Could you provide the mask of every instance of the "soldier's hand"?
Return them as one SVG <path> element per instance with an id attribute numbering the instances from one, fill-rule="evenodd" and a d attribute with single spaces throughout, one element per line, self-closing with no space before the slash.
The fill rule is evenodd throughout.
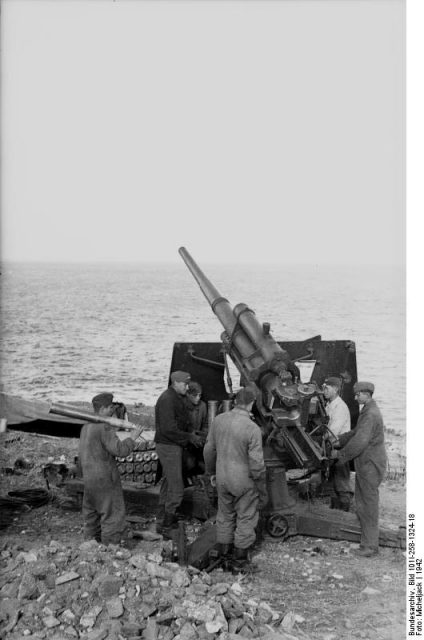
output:
<path id="1" fill-rule="evenodd" d="M 212 487 L 216 487 L 216 474 L 215 476 L 214 474 L 210 476 L 210 483 Z"/>
<path id="2" fill-rule="evenodd" d="M 203 438 L 194 433 L 190 433 L 192 434 L 189 434 L 189 440 L 194 446 L 198 448 L 203 446 L 204 444 Z"/>

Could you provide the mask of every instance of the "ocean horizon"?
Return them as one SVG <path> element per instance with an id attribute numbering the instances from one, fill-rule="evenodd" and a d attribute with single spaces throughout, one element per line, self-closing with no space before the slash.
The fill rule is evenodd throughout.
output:
<path id="1" fill-rule="evenodd" d="M 186 266 L 181 262 L 23 262 L 3 261 L 2 266 L 1 285 L 0 385 L 4 392 L 26 398 L 53 401 L 88 401 L 96 392 L 107 389 L 113 391 L 117 399 L 129 404 L 140 402 L 152 406 L 167 383 L 174 342 L 199 341 L 219 342 L 222 327 Z M 373 380 L 376 386 L 375 397 L 383 412 L 386 427 L 404 435 L 406 427 L 406 333 L 405 266 L 256 263 L 237 263 L 215 264 L 205 262 L 198 264 L 218 290 L 233 305 L 243 301 L 254 310 L 260 322 L 270 322 L 272 336 L 278 341 L 301 340 L 320 334 L 324 340 L 351 340 L 356 342 L 358 377 Z"/>

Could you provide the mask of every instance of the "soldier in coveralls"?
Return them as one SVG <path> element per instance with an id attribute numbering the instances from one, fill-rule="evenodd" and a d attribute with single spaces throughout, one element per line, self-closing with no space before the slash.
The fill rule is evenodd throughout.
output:
<path id="1" fill-rule="evenodd" d="M 344 445 L 338 453 L 338 459 L 341 464 L 353 459 L 356 473 L 355 492 L 356 511 L 361 527 L 361 540 L 360 549 L 356 551 L 356 556 L 371 557 L 378 554 L 379 535 L 378 520 L 379 494 L 378 488 L 384 477 L 387 459 L 384 441 L 384 427 L 381 413 L 373 397 L 374 385 L 370 382 L 356 382 L 353 389 L 357 402 L 363 406 L 360 412 L 357 424 L 353 431 L 339 438 L 340 444 Z"/>
<path id="2" fill-rule="evenodd" d="M 79 451 L 79 461 L 83 475 L 84 489 L 82 510 L 84 522 L 84 536 L 85 540 L 93 538 L 104 544 L 118 544 L 123 540 L 126 530 L 126 517 L 124 500 L 120 477 L 116 462 L 114 457 L 126 457 L 136 447 L 136 441 L 141 433 L 142 427 L 132 432 L 132 437 L 120 440 L 111 426 L 103 423 L 95 424 L 89 423 L 83 425 L 80 436 Z M 113 393 L 102 393 L 95 396 L 92 400 L 94 413 L 105 416 L 111 416 L 115 408 L 112 402 L 113 398 Z"/>
<path id="3" fill-rule="evenodd" d="M 329 418 L 328 426 L 329 430 L 328 439 L 331 444 L 336 444 L 342 434 L 350 433 L 351 421 L 349 409 L 347 405 L 339 395 L 342 383 L 340 378 L 336 377 L 328 377 L 325 381 L 323 387 L 324 398 L 327 400 L 326 413 Z M 350 467 L 349 462 L 345 463 L 338 461 L 331 467 L 331 478 L 334 491 L 336 497 L 331 500 L 331 508 L 337 508 L 345 511 L 349 511 L 353 494 L 350 484 Z"/>
<path id="4" fill-rule="evenodd" d="M 249 417 L 255 398 L 255 393 L 251 389 L 243 388 L 237 394 L 235 408 L 216 417 L 211 425 L 204 451 L 206 470 L 213 477 L 216 473 L 216 485 L 218 496 L 217 537 L 220 553 L 224 560 L 224 566 L 229 565 L 234 572 L 243 571 L 249 563 L 248 550 L 255 543 L 256 537 L 255 529 L 258 523 L 258 509 L 267 503 L 266 483 L 261 430 Z M 232 550 L 233 556 L 230 562 Z"/>

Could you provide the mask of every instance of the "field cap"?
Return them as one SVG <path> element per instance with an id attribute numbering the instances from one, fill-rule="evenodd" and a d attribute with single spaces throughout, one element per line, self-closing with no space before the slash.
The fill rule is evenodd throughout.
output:
<path id="1" fill-rule="evenodd" d="M 353 389 L 354 393 L 364 391 L 368 392 L 372 394 L 374 391 L 375 387 L 373 383 L 365 381 L 359 381 L 354 384 L 354 385 Z"/>
<path id="2" fill-rule="evenodd" d="M 183 382 L 188 383 L 190 380 L 190 374 L 186 372 L 182 371 L 175 371 L 171 374 L 170 379 L 171 377 L 171 382 Z"/>
<path id="3" fill-rule="evenodd" d="M 97 409 L 101 407 L 107 407 L 111 405 L 113 401 L 113 394 L 108 392 L 104 392 L 106 393 L 101 393 L 97 395 L 92 398 L 92 404 L 95 409 Z"/>
<path id="4" fill-rule="evenodd" d="M 325 379 L 324 384 L 328 386 L 335 387 L 333 388 L 340 389 L 341 387 L 341 379 L 337 377 L 333 377 L 333 376 Z"/>
<path id="5" fill-rule="evenodd" d="M 201 394 L 202 392 L 202 388 L 200 384 L 194 381 L 190 381 L 188 387 L 187 393 L 190 395 L 194 395 Z"/>
<path id="6" fill-rule="evenodd" d="M 242 388 L 237 392 L 236 396 L 235 401 L 237 405 L 243 405 L 245 406 L 256 400 L 256 395 L 254 391 L 252 389 L 248 388 Z"/>

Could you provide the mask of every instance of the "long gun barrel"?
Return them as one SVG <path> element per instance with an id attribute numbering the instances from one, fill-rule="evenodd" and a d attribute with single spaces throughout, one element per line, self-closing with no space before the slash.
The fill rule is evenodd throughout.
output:
<path id="1" fill-rule="evenodd" d="M 51 413 L 88 422 L 97 423 L 105 423 L 118 430 L 124 430 L 131 431 L 140 427 L 137 425 L 128 421 L 113 417 L 103 416 L 83 411 L 76 407 L 60 403 L 52 403 L 49 409 L 49 413 Z"/>
<path id="2" fill-rule="evenodd" d="M 290 358 L 287 352 L 281 348 L 271 335 L 269 323 L 259 324 L 254 312 L 244 303 L 239 303 L 232 309 L 227 299 L 223 297 L 202 271 L 185 248 L 181 246 L 179 253 L 198 284 L 200 288 L 225 330 L 221 337 L 229 353 L 242 373 L 249 382 L 259 383 L 259 379 L 267 372 L 271 371 L 275 373 L 279 370 L 284 369 Z"/>
<path id="3" fill-rule="evenodd" d="M 281 348 L 271 335 L 269 323 L 260 324 L 252 310 L 245 303 L 239 303 L 232 309 L 227 299 L 223 297 L 202 271 L 185 248 L 181 246 L 179 253 L 198 284 L 224 329 L 221 339 L 225 350 L 234 362 L 240 372 L 242 386 L 255 385 L 257 393 L 256 406 L 273 438 L 279 433 L 293 456 L 301 466 L 314 465 L 321 462 L 322 456 L 320 451 L 304 431 L 300 423 L 300 411 L 302 402 L 297 385 L 290 372 L 291 362 L 288 352 Z M 296 426 L 296 435 L 287 429 Z"/>

